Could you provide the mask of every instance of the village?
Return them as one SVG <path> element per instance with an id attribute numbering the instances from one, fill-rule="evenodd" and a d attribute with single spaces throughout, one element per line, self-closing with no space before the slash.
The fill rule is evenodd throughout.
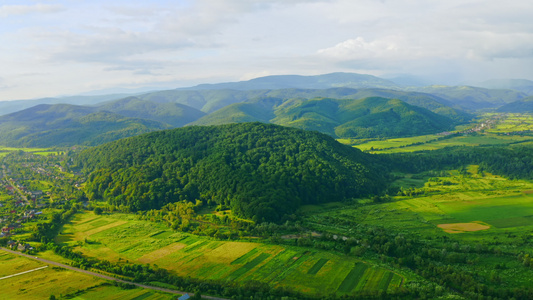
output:
<path id="1" fill-rule="evenodd" d="M 20 251 L 27 251 L 32 250 L 31 246 L 24 241 L 39 222 L 45 222 L 48 218 L 46 212 L 54 208 L 65 204 L 75 199 L 75 193 L 78 189 L 80 182 L 74 180 L 70 173 L 66 172 L 66 168 L 59 163 L 57 159 L 24 153 L 20 153 L 3 157 L 1 166 L 0 193 L 0 238 L 7 238 L 7 246 L 12 249 L 16 249 Z"/>

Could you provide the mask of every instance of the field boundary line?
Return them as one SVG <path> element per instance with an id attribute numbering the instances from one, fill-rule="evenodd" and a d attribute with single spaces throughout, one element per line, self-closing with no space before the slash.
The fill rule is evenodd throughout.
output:
<path id="1" fill-rule="evenodd" d="M 6 279 L 21 275 L 25 274 L 39 270 L 49 267 L 47 266 L 42 266 L 44 267 L 40 267 L 32 270 L 22 272 L 15 274 L 9 275 L 4 277 L 0 277 L 0 280 Z"/>
<path id="2" fill-rule="evenodd" d="M 90 271 L 84 270 L 58 262 L 36 257 L 30 255 L 0 247 L 0 250 L 16 255 L 26 257 L 30 259 L 36 260 L 44 263 L 57 266 L 66 269 L 74 271 L 101 278 L 107 280 L 134 285 L 142 288 L 160 291 L 173 294 L 178 294 L 183 295 L 188 293 L 190 296 L 194 296 L 194 293 L 174 290 L 166 288 L 156 287 L 134 282 L 128 281 L 113 277 Z M 205 295 L 201 295 L 202 299 L 221 300 L 229 300 L 229 299 Z"/>

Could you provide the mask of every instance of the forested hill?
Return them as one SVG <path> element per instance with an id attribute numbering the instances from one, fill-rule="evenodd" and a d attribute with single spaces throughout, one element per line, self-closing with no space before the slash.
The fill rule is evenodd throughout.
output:
<path id="1" fill-rule="evenodd" d="M 99 111 L 95 108 L 82 106 L 63 104 L 50 105 L 42 104 L 17 112 L 0 117 L 0 145 L 6 145 L 16 147 L 43 147 L 85 145 L 91 146 L 126 137 L 137 135 L 155 130 L 168 129 L 170 125 L 154 121 L 142 119 L 125 117 L 111 112 Z"/>
<path id="2" fill-rule="evenodd" d="M 385 188 L 384 173 L 375 157 L 339 143 L 327 135 L 269 124 L 257 123 L 243 123 L 217 126 L 198 127 L 194 126 L 151 133 L 116 141 L 86 150 L 77 157 L 77 164 L 87 172 L 91 172 L 85 189 L 90 199 L 104 199 L 115 205 L 124 205 L 135 211 L 161 208 L 165 204 L 182 200 L 195 202 L 200 199 L 205 205 L 219 205 L 230 208 L 238 215 L 258 221 L 281 221 L 303 204 L 337 201 L 376 193 Z"/>
<path id="3" fill-rule="evenodd" d="M 410 105 L 400 100 L 377 97 L 371 97 L 362 99 L 335 99 L 329 98 L 301 99 L 260 98 L 255 101 L 251 101 L 229 105 L 192 123 L 196 125 L 214 125 L 238 122 L 260 121 L 307 130 L 315 130 L 335 137 L 346 138 L 365 138 L 409 136 L 436 133 L 452 129 L 455 122 L 449 118 L 432 112 L 421 107 Z"/>

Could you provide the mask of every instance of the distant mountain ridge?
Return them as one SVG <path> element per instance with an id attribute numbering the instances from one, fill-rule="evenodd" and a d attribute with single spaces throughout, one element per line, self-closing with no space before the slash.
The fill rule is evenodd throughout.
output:
<path id="1" fill-rule="evenodd" d="M 304 99 L 297 98 L 286 100 L 268 97 L 242 103 L 238 103 L 227 106 L 192 123 L 192 125 L 215 125 L 258 121 L 309 130 L 315 130 L 336 137 L 368 138 L 373 137 L 395 137 L 409 135 L 417 135 L 440 132 L 451 129 L 454 123 L 451 119 L 432 112 L 424 108 L 410 105 L 400 100 L 375 97 L 360 99 L 338 99 L 326 98 Z"/>
<path id="2" fill-rule="evenodd" d="M 310 76 L 294 75 L 276 75 L 261 77 L 245 81 L 224 83 L 212 84 L 203 84 L 188 88 L 183 88 L 180 90 L 211 90 L 216 89 L 251 90 L 295 88 L 302 89 L 324 89 L 336 87 L 361 88 L 388 88 L 399 89 L 400 86 L 391 81 L 374 76 L 362 74 L 337 72 L 327 74 Z"/>
<path id="3" fill-rule="evenodd" d="M 525 98 L 505 105 L 497 109 L 498 112 L 519 113 L 532 113 L 533 111 L 533 96 L 532 96 Z"/>
<path id="4" fill-rule="evenodd" d="M 166 124 L 149 120 L 134 118 L 129 118 L 109 112 L 97 110 L 97 108 L 64 104 L 49 105 L 41 104 L 28 109 L 0 117 L 0 145 L 6 145 L 20 147 L 43 147 L 85 145 L 92 146 L 118 139 L 152 131 L 171 128 Z"/>
<path id="5" fill-rule="evenodd" d="M 509 89 L 519 91 L 525 93 L 529 95 L 533 95 L 533 81 L 524 79 L 494 79 L 475 84 L 472 85 L 490 89 Z"/>
<path id="6" fill-rule="evenodd" d="M 186 126 L 192 124 L 220 124 L 258 121 L 318 131 L 337 137 L 391 137 L 438 132 L 469 121 L 474 117 L 467 111 L 486 110 L 492 111 L 511 103 L 519 105 L 521 100 L 528 97 L 527 93 L 508 89 L 491 89 L 468 86 L 453 87 L 445 86 L 416 86 L 404 87 L 391 81 L 374 76 L 351 73 L 332 73 L 314 76 L 284 75 L 262 77 L 246 81 L 201 85 L 195 87 L 151 92 L 135 95 L 76 96 L 60 98 L 46 98 L 27 101 L 0 102 L 0 114 L 22 108 L 27 108 L 0 117 L 0 143 L 9 146 L 32 145 L 36 146 L 80 144 L 92 145 L 119 138 L 160 129 Z M 388 111 L 378 111 L 371 102 L 359 100 L 378 97 L 389 104 Z M 87 104 L 68 109 L 62 105 L 46 108 L 32 106 L 41 102 L 55 104 L 62 102 Z M 498 82 L 503 87 L 527 86 L 530 82 L 526 80 L 514 80 L 506 83 Z M 345 103 L 365 103 L 362 109 Z M 89 123 L 95 128 L 94 134 L 90 132 Z"/>

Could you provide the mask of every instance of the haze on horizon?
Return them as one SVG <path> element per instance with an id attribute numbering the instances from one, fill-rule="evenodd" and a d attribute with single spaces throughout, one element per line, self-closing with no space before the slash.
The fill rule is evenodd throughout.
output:
<path id="1" fill-rule="evenodd" d="M 22 99 L 82 93 L 116 88 L 133 89 L 141 87 L 173 88 L 205 83 L 245 80 L 261 76 L 289 74 L 314 75 L 335 72 L 352 72 L 386 77 L 395 74 L 409 74 L 420 77 L 432 83 L 456 84 L 467 82 L 478 82 L 494 78 L 516 78 L 533 79 L 533 1 L 460 0 L 440 1 L 406 0 L 215 0 L 185 0 L 129 1 L 7 0 L 0 3 L 0 100 Z"/>

